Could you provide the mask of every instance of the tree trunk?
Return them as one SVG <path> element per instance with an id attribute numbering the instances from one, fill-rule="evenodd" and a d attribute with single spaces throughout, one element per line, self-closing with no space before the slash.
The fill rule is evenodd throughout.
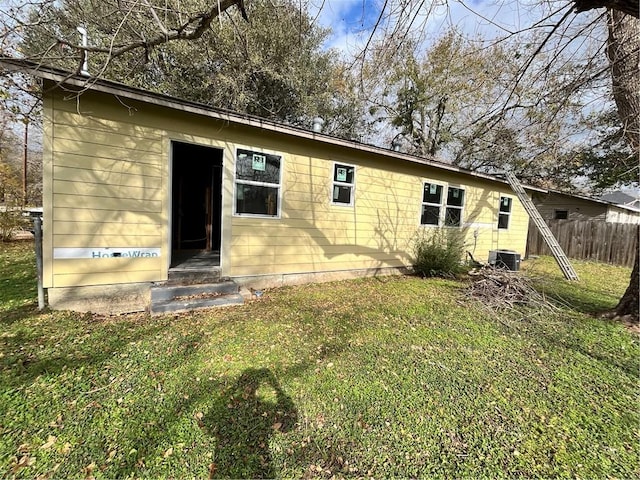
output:
<path id="1" fill-rule="evenodd" d="M 631 319 L 636 323 L 640 323 L 640 306 L 639 302 L 640 298 L 640 272 L 639 268 L 640 252 L 637 250 L 635 260 L 634 267 L 631 274 L 630 283 L 625 293 L 615 308 L 615 316 L 631 316 Z M 640 250 L 640 227 L 639 225 L 636 235 L 638 235 L 638 246 Z"/>
<path id="2" fill-rule="evenodd" d="M 619 116 L 623 126 L 626 139 L 636 155 L 640 152 L 640 74 L 639 70 L 640 58 L 640 20 L 624 13 L 614 10 L 609 10 L 607 15 L 609 36 L 607 43 L 607 54 L 610 63 L 613 93 Z"/>
<path id="3" fill-rule="evenodd" d="M 617 108 L 624 130 L 625 136 L 636 157 L 640 155 L 640 73 L 639 69 L 640 59 L 640 20 L 617 10 L 608 10 L 608 26 L 609 36 L 607 44 L 607 54 L 611 67 L 613 93 Z M 631 315 L 634 321 L 640 323 L 640 314 L 639 299 L 640 295 L 639 280 L 639 264 L 640 252 L 638 250 L 629 285 L 615 310 L 616 315 L 621 316 Z M 638 244 L 640 249 L 640 238 Z"/>

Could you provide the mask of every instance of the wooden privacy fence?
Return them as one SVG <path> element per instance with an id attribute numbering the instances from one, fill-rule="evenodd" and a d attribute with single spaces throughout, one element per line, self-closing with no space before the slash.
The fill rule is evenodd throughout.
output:
<path id="1" fill-rule="evenodd" d="M 571 258 L 590 260 L 627 266 L 632 267 L 638 247 L 639 225 L 616 223 L 607 223 L 602 221 L 580 220 L 546 220 L 549 227 L 567 256 Z M 551 251 L 547 247 L 542 236 L 535 226 L 530 221 L 527 244 L 527 255 L 551 255 Z"/>

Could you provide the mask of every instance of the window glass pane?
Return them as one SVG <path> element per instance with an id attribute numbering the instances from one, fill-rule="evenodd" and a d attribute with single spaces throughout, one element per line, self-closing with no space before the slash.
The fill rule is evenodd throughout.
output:
<path id="1" fill-rule="evenodd" d="M 423 203 L 429 203 L 440 204 L 442 196 L 442 186 L 440 185 L 426 183 L 424 184 Z"/>
<path id="2" fill-rule="evenodd" d="M 281 156 L 267 154 L 240 149 L 237 152 L 236 171 L 236 178 L 240 180 L 246 180 L 253 181 L 276 184 L 280 184 L 280 172 Z"/>
<path id="3" fill-rule="evenodd" d="M 345 183 L 349 183 L 354 184 L 354 167 L 340 164 L 336 164 L 334 170 L 334 181 L 339 182 Z"/>
<path id="4" fill-rule="evenodd" d="M 236 184 L 236 214 L 253 214 L 273 216 L 277 216 L 278 194 L 278 188 L 241 184 Z"/>
<path id="5" fill-rule="evenodd" d="M 501 229 L 508 229 L 509 219 L 509 215 L 505 214 L 499 214 L 498 223 L 498 228 Z"/>
<path id="6" fill-rule="evenodd" d="M 555 210 L 555 213 L 554 218 L 557 219 L 568 219 L 568 210 Z"/>
<path id="7" fill-rule="evenodd" d="M 351 204 L 351 193 L 352 187 L 337 185 L 333 185 L 333 202 L 338 203 Z"/>
<path id="8" fill-rule="evenodd" d="M 426 225 L 439 225 L 440 207 L 435 206 L 423 205 L 422 207 L 421 224 Z"/>
<path id="9" fill-rule="evenodd" d="M 458 188 L 452 187 L 448 187 L 447 205 L 454 206 L 459 206 L 459 207 L 463 206 L 464 200 L 464 190 Z"/>
<path id="10" fill-rule="evenodd" d="M 461 216 L 462 210 L 458 208 L 447 208 L 445 216 L 445 226 L 461 226 Z"/>
<path id="11" fill-rule="evenodd" d="M 499 208 L 500 212 L 511 212 L 511 209 L 512 199 L 508 197 L 501 197 L 500 200 L 500 206 Z"/>

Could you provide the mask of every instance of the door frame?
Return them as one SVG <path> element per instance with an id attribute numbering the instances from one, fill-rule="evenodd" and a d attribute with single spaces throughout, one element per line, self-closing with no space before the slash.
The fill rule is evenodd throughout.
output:
<path id="1" fill-rule="evenodd" d="M 174 248 L 173 242 L 174 216 L 174 211 L 173 203 L 174 197 L 175 147 L 177 143 L 196 146 L 212 150 L 217 152 L 219 156 L 220 180 L 218 186 L 220 190 L 220 213 L 219 217 L 220 243 L 219 249 L 220 255 L 220 259 L 218 267 L 222 269 L 223 260 L 222 255 L 224 243 L 224 226 L 225 192 L 224 186 L 225 178 L 225 149 L 218 146 L 179 138 L 172 137 L 168 139 L 169 141 L 169 153 L 167 191 L 167 217 L 168 228 L 166 237 L 168 249 L 166 265 L 167 271 L 171 268 L 172 259 Z M 212 184 L 216 180 L 212 168 Z M 213 206 L 213 194 L 210 199 Z"/>

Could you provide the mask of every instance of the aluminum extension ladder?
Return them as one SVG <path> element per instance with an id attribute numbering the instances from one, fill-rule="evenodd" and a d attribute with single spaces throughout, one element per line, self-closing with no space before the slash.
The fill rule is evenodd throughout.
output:
<path id="1" fill-rule="evenodd" d="M 566 255 L 548 226 L 514 174 L 510 172 L 505 172 L 505 176 L 512 189 L 517 196 L 537 228 L 540 232 L 547 245 L 550 249 L 564 276 L 568 280 L 579 280 L 578 276 L 569 261 Z"/>

